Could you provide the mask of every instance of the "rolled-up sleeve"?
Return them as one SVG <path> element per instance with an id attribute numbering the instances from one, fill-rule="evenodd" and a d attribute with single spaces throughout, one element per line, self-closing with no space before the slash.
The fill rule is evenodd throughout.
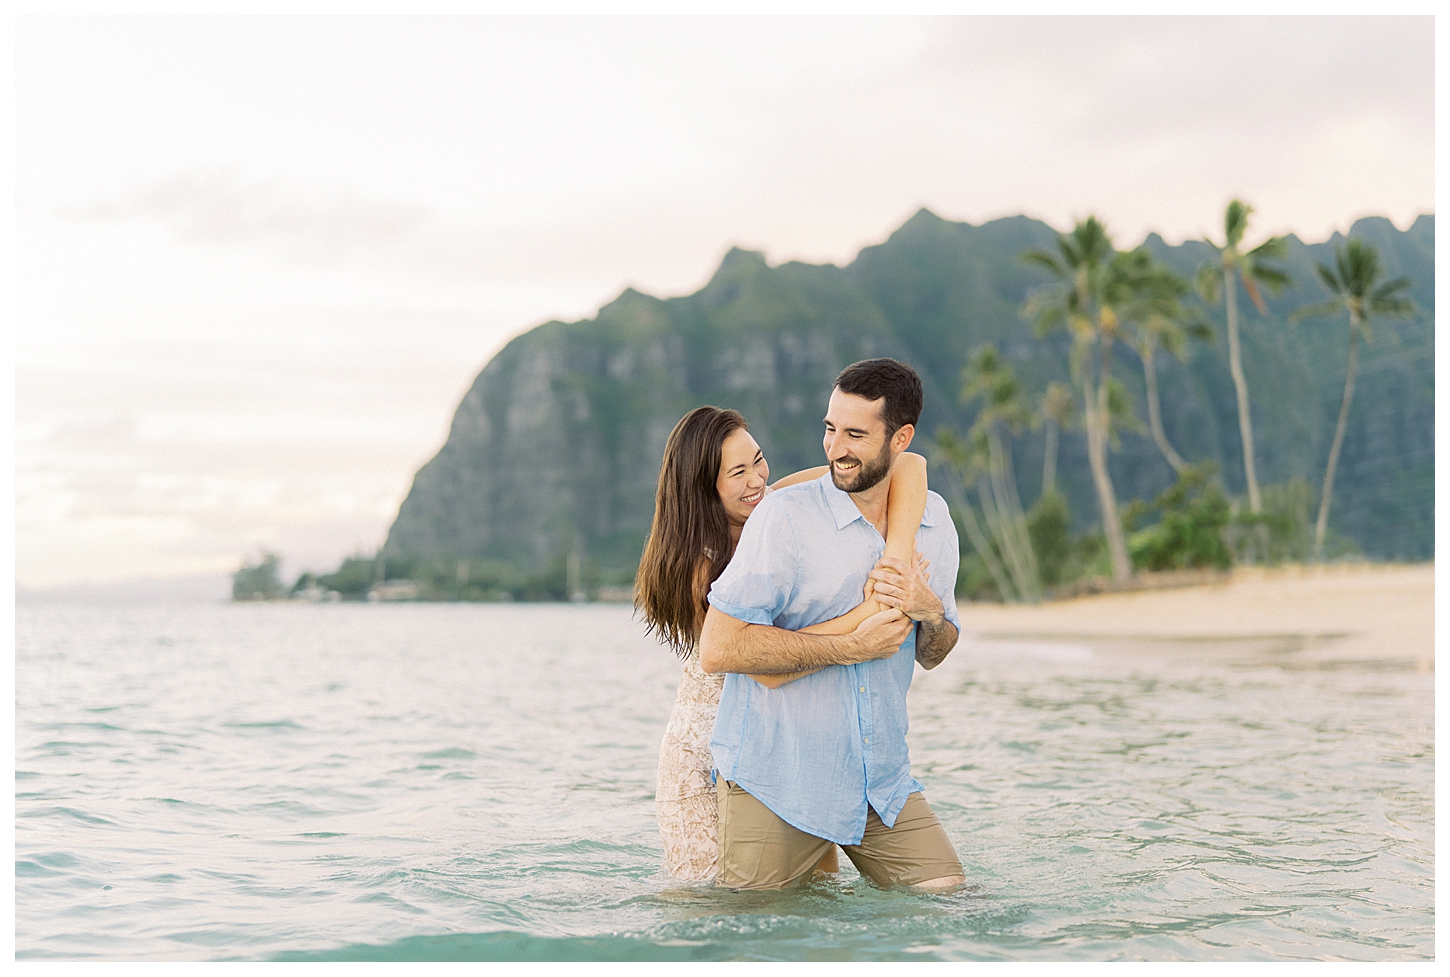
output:
<path id="1" fill-rule="evenodd" d="M 788 514 L 773 493 L 762 501 L 746 523 L 735 553 L 723 574 L 713 584 L 708 596 L 710 605 L 723 613 L 749 624 L 773 625 L 793 595 L 800 566 L 797 535 Z"/>

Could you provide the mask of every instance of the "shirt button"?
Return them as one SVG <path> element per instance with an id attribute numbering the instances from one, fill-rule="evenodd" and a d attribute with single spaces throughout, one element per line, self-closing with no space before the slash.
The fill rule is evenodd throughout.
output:
<path id="1" fill-rule="evenodd" d="M 866 745 L 870 743 L 870 741 L 869 737 L 865 737 L 863 741 Z"/>
<path id="2" fill-rule="evenodd" d="M 866 690 L 864 686 L 859 687 L 859 692 L 864 693 Z"/>

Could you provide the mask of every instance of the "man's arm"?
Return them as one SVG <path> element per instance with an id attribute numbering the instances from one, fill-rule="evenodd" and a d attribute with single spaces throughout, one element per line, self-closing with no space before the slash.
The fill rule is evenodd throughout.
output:
<path id="1" fill-rule="evenodd" d="M 959 635 L 957 628 L 943 617 L 937 622 L 919 621 L 915 657 L 917 662 L 924 668 L 930 670 L 943 661 L 958 641 Z"/>
<path id="2" fill-rule="evenodd" d="M 699 643 L 701 669 L 708 673 L 730 672 L 766 675 L 791 672 L 839 664 L 849 664 L 889 657 L 897 652 L 915 623 L 897 609 L 887 609 L 869 617 L 851 633 L 839 635 L 809 634 L 743 622 L 712 607 L 707 612 Z"/>

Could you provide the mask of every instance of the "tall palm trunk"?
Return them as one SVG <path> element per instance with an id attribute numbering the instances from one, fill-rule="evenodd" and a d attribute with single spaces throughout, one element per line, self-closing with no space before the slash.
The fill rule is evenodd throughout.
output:
<path id="1" fill-rule="evenodd" d="M 1255 457 L 1247 388 L 1241 364 L 1237 314 L 1236 287 L 1232 266 L 1225 265 L 1225 282 L 1226 310 L 1230 353 L 1230 369 L 1236 391 L 1240 430 L 1244 457 L 1244 466 L 1251 513 L 1258 514 L 1261 510 L 1261 501 L 1255 466 Z"/>
<path id="2" fill-rule="evenodd" d="M 1108 408 L 1106 374 L 1098 382 L 1095 398 L 1089 382 L 1085 405 L 1084 424 L 1088 441 L 1090 465 L 1100 505 L 1100 510 L 1114 579 L 1121 581 L 1131 578 L 1131 564 L 1126 547 L 1121 520 L 1117 509 L 1115 495 L 1107 465 L 1108 427 Z"/>
<path id="3" fill-rule="evenodd" d="M 1017 570 L 1016 582 L 1019 590 L 1027 601 L 1035 602 L 1041 599 L 1039 569 L 1027 530 L 1008 456 L 995 432 L 991 432 L 988 439 L 989 455 L 989 469 L 992 491 L 997 501 L 997 509 L 1001 523 L 1001 540 L 1003 547 L 1011 553 L 1013 563 Z"/>
<path id="4" fill-rule="evenodd" d="M 947 484 L 962 518 L 963 526 L 974 549 L 983 560 L 995 582 L 1004 601 L 1013 602 L 1018 599 L 1005 571 L 992 550 L 990 543 L 977 521 L 974 510 L 964 490 L 955 478 L 947 478 Z"/>
<path id="5" fill-rule="evenodd" d="M 1359 335 L 1359 316 L 1351 309 L 1351 331 L 1346 378 L 1342 402 L 1334 438 L 1332 444 L 1321 494 L 1321 502 L 1316 527 L 1314 558 L 1317 563 L 1321 558 L 1332 494 L 1332 488 L 1335 472 L 1347 425 L 1347 419 L 1354 390 L 1357 365 L 1357 347 Z"/>
<path id="6" fill-rule="evenodd" d="M 1055 491 L 1055 475 L 1058 434 L 1058 425 L 1049 417 L 1045 422 L 1046 444 L 1044 458 L 1042 485 L 1040 495 L 1044 496 Z"/>
<path id="7" fill-rule="evenodd" d="M 1156 342 L 1151 334 L 1144 339 L 1144 348 L 1140 351 L 1143 362 L 1151 432 L 1160 452 L 1176 473 L 1180 473 L 1187 467 L 1186 463 L 1170 444 L 1163 429 L 1156 375 Z"/>
<path id="8" fill-rule="evenodd" d="M 978 494 L 987 524 L 1019 596 L 1023 600 L 1035 602 L 1039 596 L 1035 593 L 1026 558 L 1018 541 L 1005 497 L 999 494 L 990 473 L 986 472 L 979 474 L 977 484 Z"/>

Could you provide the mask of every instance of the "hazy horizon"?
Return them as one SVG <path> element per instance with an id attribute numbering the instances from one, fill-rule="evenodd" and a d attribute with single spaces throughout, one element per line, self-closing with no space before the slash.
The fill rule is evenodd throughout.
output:
<path id="1" fill-rule="evenodd" d="M 586 318 L 628 286 L 663 297 L 696 291 L 732 245 L 765 251 L 771 261 L 847 262 L 921 208 L 971 223 L 1026 213 L 1062 230 L 1091 211 L 1105 218 L 1124 247 L 1155 231 L 1172 243 L 1219 233 L 1224 203 L 1239 195 L 1257 208 L 1249 243 L 1280 232 L 1319 242 L 1364 216 L 1386 216 L 1402 229 L 1433 208 L 1433 19 L 1422 17 L 1221 18 L 184 18 L 20 17 L 17 23 L 17 585 L 28 590 L 91 581 L 192 579 L 224 574 L 262 547 L 283 555 L 288 577 L 379 546 L 416 469 L 442 445 L 453 409 L 487 359 L 510 338 L 546 320 Z"/>

